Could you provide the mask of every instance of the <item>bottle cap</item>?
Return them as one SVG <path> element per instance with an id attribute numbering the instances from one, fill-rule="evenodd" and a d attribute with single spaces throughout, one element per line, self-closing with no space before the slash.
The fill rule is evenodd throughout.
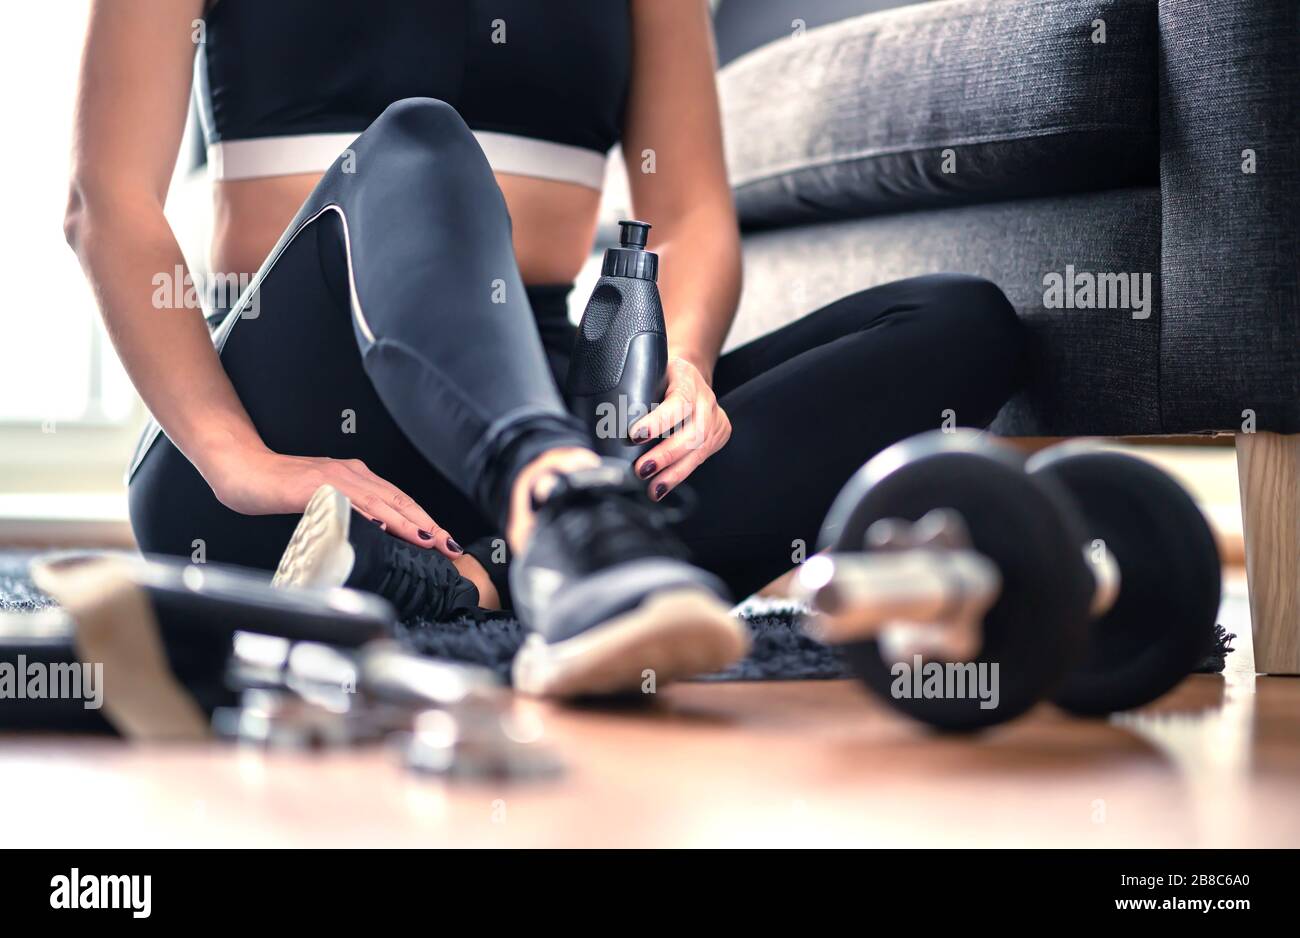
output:
<path id="1" fill-rule="evenodd" d="M 645 250 L 651 224 L 634 220 L 620 220 L 620 247 L 606 249 L 602 266 L 602 275 L 628 277 L 655 281 L 657 277 L 658 258 L 656 254 Z"/>
<path id="2" fill-rule="evenodd" d="M 620 228 L 620 243 L 624 248 L 645 249 L 648 239 L 648 235 L 651 224 L 634 220 L 623 220 L 619 222 Z"/>

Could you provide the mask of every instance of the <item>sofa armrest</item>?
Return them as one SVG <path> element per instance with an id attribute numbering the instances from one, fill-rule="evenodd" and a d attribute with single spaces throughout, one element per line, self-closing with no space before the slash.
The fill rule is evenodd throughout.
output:
<path id="1" fill-rule="evenodd" d="M 1254 412 L 1257 430 L 1300 433 L 1300 109 L 1300 4 L 1293 0 L 1160 0 L 1160 165 L 1162 204 L 1161 418 L 1165 431 L 1241 430 L 1246 410 Z"/>

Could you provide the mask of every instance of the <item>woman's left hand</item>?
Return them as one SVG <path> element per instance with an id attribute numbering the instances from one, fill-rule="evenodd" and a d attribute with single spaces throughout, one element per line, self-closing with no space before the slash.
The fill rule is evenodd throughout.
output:
<path id="1" fill-rule="evenodd" d="M 667 368 L 668 385 L 663 403 L 630 427 L 633 441 L 643 441 L 660 437 L 665 439 L 634 462 L 638 478 L 649 480 L 648 495 L 657 502 L 690 475 L 696 468 L 728 442 L 732 430 L 729 418 L 718 402 L 709 382 L 695 365 L 682 357 L 672 357 Z"/>

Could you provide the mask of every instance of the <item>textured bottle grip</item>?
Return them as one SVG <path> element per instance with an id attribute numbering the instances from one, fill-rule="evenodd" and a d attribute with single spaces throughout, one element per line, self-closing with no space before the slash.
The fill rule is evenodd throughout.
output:
<path id="1" fill-rule="evenodd" d="M 571 397 L 604 394 L 616 389 L 622 377 L 630 345 L 634 336 L 644 333 L 665 334 L 662 310 L 654 282 L 635 279 L 601 277 L 581 320 L 566 385 L 566 393 Z"/>

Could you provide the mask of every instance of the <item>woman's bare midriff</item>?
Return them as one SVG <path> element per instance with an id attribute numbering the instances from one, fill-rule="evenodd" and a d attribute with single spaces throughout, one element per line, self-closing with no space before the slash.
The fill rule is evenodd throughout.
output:
<path id="1" fill-rule="evenodd" d="M 600 197 L 597 191 L 581 185 L 503 174 L 496 176 L 512 218 L 514 249 L 525 284 L 570 283 L 581 269 L 593 242 Z M 217 182 L 214 186 L 214 224 L 211 263 L 214 271 L 230 274 L 255 274 L 320 178 L 317 173 L 246 180 Z"/>

